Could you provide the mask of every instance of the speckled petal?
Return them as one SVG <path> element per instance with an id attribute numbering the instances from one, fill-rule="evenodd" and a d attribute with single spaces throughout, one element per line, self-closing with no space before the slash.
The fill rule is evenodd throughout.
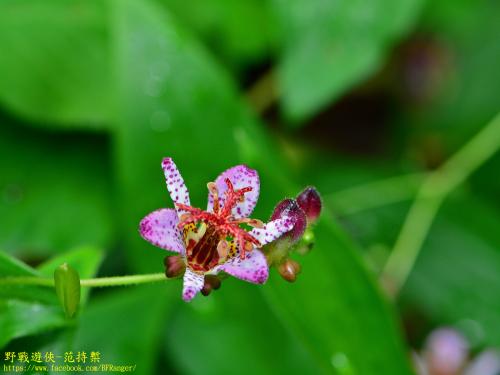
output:
<path id="1" fill-rule="evenodd" d="M 235 277 L 252 283 L 261 284 L 266 282 L 269 274 L 269 268 L 265 257 L 261 251 L 255 249 L 247 253 L 246 258 L 242 260 L 239 256 L 234 257 L 224 264 L 220 266 L 219 270 L 221 270 Z"/>
<path id="2" fill-rule="evenodd" d="M 293 219 L 287 216 L 269 222 L 262 228 L 253 228 L 249 233 L 258 240 L 262 246 L 275 240 L 280 237 L 284 234 L 292 229 L 294 225 Z"/>
<path id="3" fill-rule="evenodd" d="M 183 254 L 185 249 L 180 232 L 177 228 L 178 218 L 176 211 L 173 209 L 159 209 L 149 214 L 140 222 L 140 226 L 139 228 L 141 236 L 150 243 L 161 248 Z"/>
<path id="4" fill-rule="evenodd" d="M 237 218 L 248 217 L 253 210 L 258 200 L 260 188 L 260 181 L 257 171 L 251 169 L 244 165 L 239 165 L 225 171 L 217 177 L 215 181 L 219 194 L 219 199 L 221 207 L 223 207 L 225 198 L 225 192 L 227 189 L 227 185 L 224 179 L 229 178 L 236 190 L 246 187 L 252 187 L 252 191 L 245 193 L 243 202 L 237 204 L 232 211 L 233 215 Z M 211 193 L 208 194 L 208 204 L 207 211 L 213 211 L 213 197 Z"/>
<path id="5" fill-rule="evenodd" d="M 180 173 L 172 159 L 173 158 L 164 158 L 162 162 L 162 166 L 164 173 L 166 181 L 167 188 L 174 203 L 181 203 L 186 205 L 190 205 L 190 201 L 189 194 L 188 190 Z M 176 206 L 176 211 L 180 214 L 184 213 L 184 211 L 179 209 Z"/>
<path id="6" fill-rule="evenodd" d="M 201 275 L 194 272 L 189 268 L 186 268 L 186 271 L 184 275 L 183 293 L 182 297 L 184 301 L 188 302 L 192 300 L 199 291 L 203 288 L 204 284 L 204 275 Z"/>

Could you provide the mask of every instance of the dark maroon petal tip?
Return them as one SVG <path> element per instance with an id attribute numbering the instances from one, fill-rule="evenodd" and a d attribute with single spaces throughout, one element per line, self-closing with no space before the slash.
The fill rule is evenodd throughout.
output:
<path id="1" fill-rule="evenodd" d="M 322 205 L 321 197 L 315 187 L 309 186 L 302 191 L 297 197 L 297 203 L 302 209 L 305 213 L 307 218 L 310 222 L 315 221 L 319 216 L 321 211 Z"/>
<path id="2" fill-rule="evenodd" d="M 211 293 L 212 290 L 216 290 L 220 288 L 221 284 L 220 280 L 217 276 L 213 275 L 205 275 L 204 285 L 201 291 L 202 295 L 207 296 Z"/>
<path id="3" fill-rule="evenodd" d="M 303 235 L 307 225 L 307 221 L 306 216 L 304 212 L 299 206 L 296 200 L 287 198 L 280 202 L 275 208 L 271 217 L 271 220 L 275 220 L 286 216 L 290 218 L 294 223 L 293 227 L 286 235 L 290 237 L 294 242 L 299 240 Z"/>

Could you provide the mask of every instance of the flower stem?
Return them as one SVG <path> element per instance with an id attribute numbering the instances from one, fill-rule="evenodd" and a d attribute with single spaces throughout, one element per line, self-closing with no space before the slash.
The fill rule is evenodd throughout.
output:
<path id="1" fill-rule="evenodd" d="M 86 279 L 79 280 L 82 287 L 98 287 L 121 286 L 148 283 L 169 280 L 164 273 L 156 273 L 152 274 L 147 274 L 109 277 Z M 22 277 L 10 277 L 0 278 L 0 286 L 11 285 L 30 285 L 48 287 L 54 287 L 54 281 L 52 278 L 32 277 Z"/>
<path id="2" fill-rule="evenodd" d="M 441 167 L 426 176 L 409 211 L 391 254 L 382 272 L 381 279 L 392 296 L 396 296 L 404 285 L 413 267 L 433 221 L 441 205 L 447 196 L 462 183 L 480 166 L 497 152 L 500 147 L 500 113 L 490 122 L 446 162 Z"/>

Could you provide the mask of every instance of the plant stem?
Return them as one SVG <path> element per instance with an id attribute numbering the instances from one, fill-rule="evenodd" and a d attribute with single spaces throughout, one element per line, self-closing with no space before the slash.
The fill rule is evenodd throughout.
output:
<path id="1" fill-rule="evenodd" d="M 438 169 L 428 174 L 421 186 L 404 222 L 391 254 L 382 273 L 381 278 L 392 296 L 396 296 L 404 285 L 414 265 L 434 219 L 441 205 L 447 196 L 451 192 L 467 179 L 475 170 L 496 153 L 500 146 L 500 114 L 499 114 L 447 161 Z"/>
<path id="2" fill-rule="evenodd" d="M 80 285 L 83 287 L 97 287 L 120 286 L 148 283 L 169 280 L 164 273 L 156 273 L 152 274 L 148 274 L 110 277 L 87 279 L 80 280 Z M 32 277 L 22 277 L 10 277 L 0 278 L 0 286 L 11 285 L 31 285 L 47 287 L 54 287 L 54 281 L 52 278 Z"/>
<path id="3" fill-rule="evenodd" d="M 133 275 L 127 276 L 108 277 L 89 279 L 83 279 L 80 281 L 81 286 L 92 287 L 97 287 L 118 286 L 138 284 L 148 283 L 169 280 L 164 273 L 156 273 L 152 274 Z"/>

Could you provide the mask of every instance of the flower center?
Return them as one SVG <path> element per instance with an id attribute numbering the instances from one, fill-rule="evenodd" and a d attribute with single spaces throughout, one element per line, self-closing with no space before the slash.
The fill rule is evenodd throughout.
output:
<path id="1" fill-rule="evenodd" d="M 206 211 L 180 203 L 176 204 L 178 208 L 186 212 L 181 216 L 178 228 L 183 231 L 186 248 L 186 255 L 188 264 L 194 271 L 207 272 L 217 265 L 223 263 L 234 256 L 237 246 L 243 260 L 246 252 L 261 246 L 258 240 L 240 226 L 242 224 L 247 224 L 254 227 L 263 227 L 263 223 L 259 220 L 246 218 L 235 218 L 232 213 L 232 209 L 239 203 L 245 200 L 244 194 L 252 190 L 250 186 L 235 190 L 230 180 L 226 178 L 227 189 L 225 193 L 224 207 L 220 207 L 218 190 L 215 183 L 209 183 L 208 188 L 213 197 L 213 212 Z"/>

